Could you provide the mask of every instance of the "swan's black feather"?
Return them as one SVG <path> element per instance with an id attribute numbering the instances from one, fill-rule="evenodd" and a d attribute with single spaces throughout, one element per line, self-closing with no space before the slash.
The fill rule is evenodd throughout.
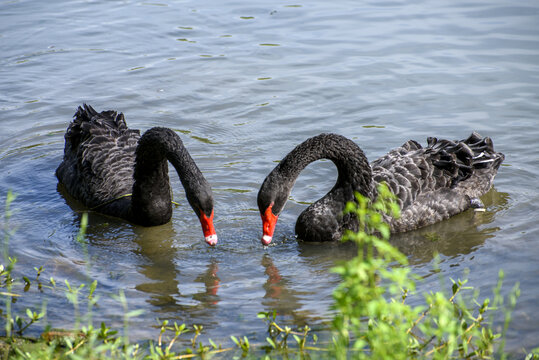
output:
<path id="1" fill-rule="evenodd" d="M 99 114 L 90 106 L 85 104 L 83 107 L 79 107 L 65 134 L 64 160 L 56 170 L 57 177 L 71 195 L 92 209 L 119 196 L 132 192 L 133 182 L 133 171 L 135 160 L 135 151 L 140 135 L 139 130 L 128 130 L 123 114 L 118 114 L 114 111 L 105 111 Z M 127 214 L 127 207 L 117 216 L 126 218 Z"/>
<path id="2" fill-rule="evenodd" d="M 471 204 L 470 199 L 479 197 L 490 189 L 498 168 L 504 159 L 504 155 L 494 151 L 493 144 L 490 138 L 482 138 L 478 133 L 472 133 L 467 139 L 459 141 L 439 140 L 435 138 L 429 138 L 427 147 L 403 151 L 404 145 L 400 148 L 392 151 L 372 163 L 373 177 L 376 182 L 386 181 L 398 197 L 399 204 L 401 208 L 401 219 L 389 221 L 392 231 L 397 232 L 408 231 L 446 219 L 469 208 Z M 411 183 L 403 181 L 403 177 L 416 179 L 419 181 Z"/>
<path id="3" fill-rule="evenodd" d="M 209 217 L 213 210 L 213 200 L 210 187 L 176 133 L 167 128 L 152 128 L 141 136 L 139 131 L 128 128 L 123 114 L 111 110 L 98 113 L 90 106 L 85 104 L 77 110 L 65 134 L 64 158 L 56 171 L 56 175 L 69 194 L 90 208 L 103 213 L 126 219 L 135 223 L 148 226 L 162 224 L 169 221 L 172 213 L 170 185 L 168 175 L 168 159 L 172 162 L 179 174 L 186 191 L 189 202 L 198 216 L 202 210 Z"/>
<path id="4" fill-rule="evenodd" d="M 357 222 L 351 215 L 343 215 L 343 210 L 347 201 L 354 201 L 354 192 L 357 191 L 371 198 L 376 198 L 376 183 L 386 182 L 391 190 L 397 197 L 401 210 L 401 217 L 397 220 L 387 217 L 392 232 L 408 231 L 446 219 L 471 207 L 473 199 L 478 198 L 490 189 L 498 169 L 504 158 L 503 153 L 495 152 L 491 138 L 483 137 L 474 132 L 465 140 L 453 141 L 428 137 L 426 147 L 422 147 L 417 141 L 410 140 L 373 162 L 369 165 L 365 156 L 357 145 L 343 136 L 332 134 L 322 134 L 309 139 L 292 150 L 268 176 L 261 187 L 258 197 L 259 208 L 262 214 L 271 203 L 280 204 L 272 209 L 275 215 L 279 215 L 298 175 L 310 162 L 324 158 L 333 160 L 339 172 L 338 181 L 328 194 L 308 207 L 298 218 L 296 225 L 296 232 L 299 238 L 306 241 L 327 241 L 340 239 L 344 229 L 357 230 Z"/>

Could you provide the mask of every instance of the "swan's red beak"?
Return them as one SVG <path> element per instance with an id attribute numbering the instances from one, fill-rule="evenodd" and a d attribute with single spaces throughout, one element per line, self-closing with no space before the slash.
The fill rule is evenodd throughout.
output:
<path id="1" fill-rule="evenodd" d="M 217 237 L 213 222 L 214 213 L 212 209 L 212 213 L 208 218 L 206 215 L 203 211 L 200 211 L 200 217 L 199 217 L 202 227 L 206 243 L 211 246 L 215 246 L 217 243 L 218 238 Z"/>
<path id="2" fill-rule="evenodd" d="M 272 213 L 272 205 L 270 205 L 261 216 L 263 224 L 263 235 L 261 241 L 265 247 L 271 243 L 276 224 L 277 222 L 278 216 Z"/>

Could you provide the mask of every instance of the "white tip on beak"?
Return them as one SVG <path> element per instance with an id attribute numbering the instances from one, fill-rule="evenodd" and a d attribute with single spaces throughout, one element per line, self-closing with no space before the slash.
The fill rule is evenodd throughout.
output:
<path id="1" fill-rule="evenodd" d="M 208 235 L 210 236 L 206 236 L 205 239 L 206 243 L 211 246 L 215 246 L 216 245 L 218 240 L 217 235 Z"/>
<path id="2" fill-rule="evenodd" d="M 267 246 L 271 243 L 272 239 L 272 237 L 268 235 L 263 235 L 263 236 L 261 240 L 261 241 L 263 245 Z"/>

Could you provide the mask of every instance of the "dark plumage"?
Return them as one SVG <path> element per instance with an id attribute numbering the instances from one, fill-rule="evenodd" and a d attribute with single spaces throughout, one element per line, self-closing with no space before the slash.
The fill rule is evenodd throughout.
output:
<path id="1" fill-rule="evenodd" d="M 402 232 L 416 229 L 446 219 L 471 207 L 477 207 L 482 205 L 478 198 L 490 189 L 497 171 L 504 158 L 504 154 L 495 152 L 490 138 L 484 138 L 473 132 L 467 139 L 459 141 L 440 140 L 428 137 L 428 146 L 424 148 L 418 143 L 411 140 L 369 164 L 363 152 L 353 141 L 337 134 L 322 134 L 308 139 L 289 153 L 266 178 L 259 191 L 258 204 L 263 222 L 263 232 L 262 243 L 267 246 L 271 241 L 277 219 L 284 207 L 296 179 L 304 168 L 312 162 L 322 158 L 332 160 L 338 169 L 338 177 L 335 185 L 324 197 L 310 205 L 298 218 L 295 229 L 299 239 L 306 241 L 326 241 L 339 240 L 345 229 L 357 230 L 357 221 L 352 215 L 343 215 L 345 204 L 355 199 L 354 195 L 356 191 L 373 200 L 376 196 L 376 185 L 384 181 L 398 198 L 402 213 L 399 219 L 388 219 L 392 232 Z"/>
<path id="2" fill-rule="evenodd" d="M 92 209 L 108 215 L 119 217 L 144 226 L 160 225 L 170 221 L 172 213 L 172 197 L 168 174 L 168 160 L 174 166 L 184 187 L 188 201 L 201 222 L 206 242 L 211 245 L 216 245 L 217 239 L 213 225 L 213 198 L 211 188 L 177 134 L 170 129 L 157 127 L 148 130 L 141 137 L 139 130 L 128 129 L 123 114 L 108 110 L 98 113 L 90 106 L 79 107 L 65 134 L 64 158 L 56 171 L 56 176 L 65 187 L 68 193 Z"/>

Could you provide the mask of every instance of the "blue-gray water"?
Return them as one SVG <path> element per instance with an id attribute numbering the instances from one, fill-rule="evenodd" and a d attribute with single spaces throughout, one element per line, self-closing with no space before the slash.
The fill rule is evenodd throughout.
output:
<path id="1" fill-rule="evenodd" d="M 441 273 L 455 279 L 469 271 L 470 284 L 481 290 L 481 297 L 490 296 L 500 269 L 505 270 L 504 294 L 518 281 L 522 290 L 507 337 L 509 350 L 516 355 L 539 345 L 539 228 L 538 221 L 539 3 L 502 1 L 278 1 L 44 1 L 0 1 L 0 194 L 3 200 L 9 188 L 18 194 L 10 223 L 16 230 L 10 241 L 10 254 L 18 258 L 17 271 L 30 275 L 34 266 L 43 266 L 42 282 L 51 277 L 77 285 L 86 280 L 85 249 L 75 240 L 83 208 L 59 194 L 54 172 L 63 155 L 63 134 L 78 105 L 86 101 L 98 110 L 113 109 L 123 112 L 130 127 L 144 130 L 157 125 L 176 129 L 215 190 L 215 223 L 220 241 L 215 249 L 205 245 L 198 222 L 187 203 L 177 175 L 171 173 L 175 200 L 180 202 L 169 224 L 148 229 L 91 213 L 88 232 L 91 277 L 99 281 L 100 306 L 94 310 L 94 320 L 121 325 L 123 307 L 109 295 L 125 289 L 130 309 L 142 309 L 146 312 L 132 321 L 129 334 L 135 339 L 156 338 L 158 329 L 151 328 L 157 318 L 204 325 L 205 333 L 216 342 L 226 341 L 231 333 L 264 340 L 265 325 L 255 317 L 257 312 L 276 309 L 285 324 L 307 323 L 321 329 L 330 317 L 331 294 L 339 278 L 329 271 L 335 260 L 352 256 L 346 247 L 298 244 L 294 239 L 294 222 L 306 203 L 315 200 L 331 188 L 336 177 L 332 162 L 319 162 L 308 167 L 299 178 L 277 227 L 275 246 L 265 249 L 260 245 L 261 225 L 255 198 L 263 178 L 288 151 L 309 136 L 330 131 L 348 136 L 360 145 L 371 161 L 411 138 L 425 144 L 426 136 L 465 138 L 474 130 L 493 139 L 496 148 L 507 156 L 491 192 L 484 197 L 488 212 L 481 214 L 466 213 L 438 225 L 394 239 L 421 275 L 431 273 L 434 252 L 441 253 Z M 73 309 L 60 291 L 39 291 L 33 286 L 14 308 L 39 307 L 46 300 L 49 321 L 59 328 L 72 326 Z M 427 276 L 419 289 L 423 291 L 438 287 L 438 276 Z M 424 233 L 437 233 L 438 241 L 428 240 Z"/>

